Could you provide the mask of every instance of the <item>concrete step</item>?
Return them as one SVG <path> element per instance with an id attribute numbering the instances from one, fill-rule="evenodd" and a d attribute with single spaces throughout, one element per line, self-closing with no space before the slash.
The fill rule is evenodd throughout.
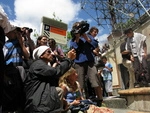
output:
<path id="1" fill-rule="evenodd" d="M 103 102 L 106 107 L 111 108 L 121 108 L 126 109 L 127 107 L 127 102 L 125 98 L 121 98 L 118 96 L 112 96 L 108 97 L 104 97 L 103 99 L 104 101 Z"/>
<path id="2" fill-rule="evenodd" d="M 109 108 L 111 109 L 115 112 L 113 113 L 150 113 L 150 112 L 146 112 L 138 111 L 134 111 L 130 109 L 121 109 L 113 108 Z"/>
<path id="3" fill-rule="evenodd" d="M 125 113 L 132 112 L 132 110 L 128 109 L 122 109 L 124 108 L 120 109 L 114 108 L 109 108 L 111 109 L 115 112 L 113 113 Z"/>
<path id="4" fill-rule="evenodd" d="M 150 113 L 150 112 L 143 112 L 135 111 L 131 111 L 126 113 Z"/>
<path id="5" fill-rule="evenodd" d="M 127 100 L 127 104 L 128 108 L 134 110 L 139 111 L 148 112 L 150 113 L 150 106 L 149 108 L 150 102 L 150 87 L 142 87 L 140 88 L 136 88 L 124 90 L 121 90 L 117 93 L 120 94 L 122 96 L 124 96 Z"/>

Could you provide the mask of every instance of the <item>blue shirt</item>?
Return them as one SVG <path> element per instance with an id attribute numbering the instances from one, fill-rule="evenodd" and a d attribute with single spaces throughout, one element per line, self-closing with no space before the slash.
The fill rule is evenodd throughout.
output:
<path id="1" fill-rule="evenodd" d="M 103 79 L 104 81 L 111 80 L 112 80 L 112 75 L 111 71 L 110 71 L 106 68 L 104 68 L 103 71 L 103 76 L 104 74 Z M 112 65 L 111 64 L 107 62 L 105 65 L 106 67 L 111 68 L 112 68 Z"/>
<path id="2" fill-rule="evenodd" d="M 74 92 L 68 91 L 65 98 L 66 98 L 66 101 L 70 103 L 79 98 L 81 98 L 81 94 L 79 90 L 78 90 Z"/>
<path id="3" fill-rule="evenodd" d="M 6 62 L 6 65 L 8 65 L 12 63 L 14 66 L 22 66 L 23 61 L 22 56 L 22 50 L 17 39 L 13 40 L 8 40 L 5 44 L 3 48 L 5 58 Z"/>
<path id="4" fill-rule="evenodd" d="M 65 97 L 66 101 L 70 103 L 74 101 L 75 100 L 80 100 L 82 95 L 80 91 L 81 91 L 80 87 L 78 82 L 76 80 L 77 88 L 75 91 L 71 91 L 73 90 L 67 86 L 69 85 L 65 84 L 62 84 L 67 88 L 67 92 Z"/>
<path id="5" fill-rule="evenodd" d="M 97 46 L 98 48 L 98 41 L 94 39 L 91 35 L 86 35 L 90 38 L 91 42 L 88 42 L 82 37 L 81 36 L 78 43 L 73 41 L 72 39 L 70 42 L 70 47 L 75 49 L 76 51 L 76 59 L 73 61 L 76 63 L 82 63 L 87 61 L 94 62 L 94 58 L 95 56 L 93 52 L 93 51 Z"/>

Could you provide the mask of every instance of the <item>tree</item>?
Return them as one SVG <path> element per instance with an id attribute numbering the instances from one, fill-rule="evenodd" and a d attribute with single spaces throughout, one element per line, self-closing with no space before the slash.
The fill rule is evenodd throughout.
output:
<path id="1" fill-rule="evenodd" d="M 71 33 L 69 32 L 67 32 L 67 40 L 73 39 L 72 38 Z"/>

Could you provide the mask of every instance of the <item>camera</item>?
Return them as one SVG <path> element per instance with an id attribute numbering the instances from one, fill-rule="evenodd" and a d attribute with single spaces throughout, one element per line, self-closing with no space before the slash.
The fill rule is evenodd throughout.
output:
<path id="1" fill-rule="evenodd" d="M 33 29 L 26 27 L 24 27 L 26 31 L 27 29 L 29 33 L 32 33 L 33 31 Z"/>
<path id="2" fill-rule="evenodd" d="M 31 34 L 33 31 L 31 28 L 27 30 L 30 32 Z"/>
<path id="3" fill-rule="evenodd" d="M 52 65 L 57 62 L 57 57 L 54 55 L 52 55 L 52 61 L 49 63 Z"/>
<path id="4" fill-rule="evenodd" d="M 16 30 L 21 33 L 25 33 L 26 30 L 30 31 L 28 32 L 31 33 L 33 32 L 33 29 L 27 27 L 19 28 L 21 27 L 16 27 Z"/>
<path id="5" fill-rule="evenodd" d="M 21 33 L 23 32 L 20 27 L 16 27 L 16 30 Z"/>
<path id="6" fill-rule="evenodd" d="M 105 66 L 104 62 L 100 59 L 99 61 L 98 59 L 98 64 L 94 65 L 97 67 L 95 68 L 100 68 L 105 67 Z"/>
<path id="7" fill-rule="evenodd" d="M 80 34 L 81 35 L 87 31 L 89 30 L 89 23 L 88 25 L 87 21 L 83 21 L 79 22 L 79 25 L 74 27 L 73 28 L 71 31 L 71 35 L 74 36 L 76 34 Z"/>

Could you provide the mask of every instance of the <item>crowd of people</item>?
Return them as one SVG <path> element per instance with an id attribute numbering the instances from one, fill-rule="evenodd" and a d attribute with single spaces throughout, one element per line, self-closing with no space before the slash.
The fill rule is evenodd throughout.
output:
<path id="1" fill-rule="evenodd" d="M 0 87 L 2 92 L 0 96 L 0 105 L 0 109 L 2 113 L 31 113 L 35 112 L 46 113 L 57 113 L 66 112 L 76 113 L 80 111 L 84 112 L 84 111 L 88 110 L 90 104 L 95 105 L 100 107 L 102 103 L 103 99 L 102 89 L 101 74 L 99 74 L 95 65 L 95 56 L 99 55 L 99 50 L 98 41 L 94 39 L 98 33 L 98 29 L 95 27 L 91 27 L 90 30 L 88 25 L 86 29 L 82 28 L 81 23 L 86 24 L 83 22 L 76 22 L 72 27 L 72 38 L 70 44 L 70 49 L 68 53 L 64 54 L 62 49 L 58 46 L 56 41 L 54 38 L 50 38 L 44 35 L 40 35 L 37 39 L 36 44 L 31 38 L 31 34 L 33 30 L 27 27 L 19 27 L 11 25 L 4 11 L 2 9 L 0 13 L 1 18 L 0 31 L 0 50 L 1 56 L 0 63 L 1 81 Z M 90 94 L 88 95 L 89 90 L 93 89 L 94 97 L 90 98 Z M 86 83 L 88 80 L 90 84 L 88 88 Z M 102 66 L 108 68 L 108 67 L 104 65 Z M 85 32 L 90 31 L 87 33 Z"/>
<path id="2" fill-rule="evenodd" d="M 1 72 L 0 81 L 0 86 L 2 93 L 0 93 L 0 112 L 5 113 L 70 113 L 77 113 L 80 111 L 84 112 L 89 109 L 89 105 L 101 106 L 103 101 L 103 96 L 112 96 L 113 89 L 112 85 L 113 75 L 112 76 L 113 67 L 111 63 L 109 63 L 106 56 L 101 56 L 99 47 L 98 42 L 95 38 L 99 32 L 98 28 L 94 27 L 89 28 L 89 24 L 83 21 L 74 23 L 71 32 L 72 38 L 70 42 L 70 49 L 68 53 L 64 54 L 62 49 L 58 46 L 56 41 L 54 38 L 50 38 L 44 35 L 37 37 L 36 45 L 33 41 L 30 36 L 32 32 L 32 29 L 27 27 L 18 27 L 11 25 L 4 11 L 2 9 L 0 12 L 1 21 L 0 26 L 0 74 Z M 131 75 L 130 80 L 130 88 L 136 87 L 140 87 L 142 81 L 144 85 L 147 85 L 149 78 L 146 62 L 146 49 L 145 36 L 140 34 L 136 34 L 130 29 L 124 32 L 128 37 L 125 43 L 121 47 L 121 53 L 123 56 L 123 62 L 127 63 L 127 60 L 130 61 L 130 67 L 128 66 L 129 71 Z M 143 78 L 140 78 L 140 73 L 142 69 Z M 141 47 L 139 51 L 134 48 Z M 142 45 L 135 45 L 138 43 L 142 43 Z M 135 37 L 134 42 L 132 37 Z M 133 68 L 131 68 L 133 62 Z"/>

